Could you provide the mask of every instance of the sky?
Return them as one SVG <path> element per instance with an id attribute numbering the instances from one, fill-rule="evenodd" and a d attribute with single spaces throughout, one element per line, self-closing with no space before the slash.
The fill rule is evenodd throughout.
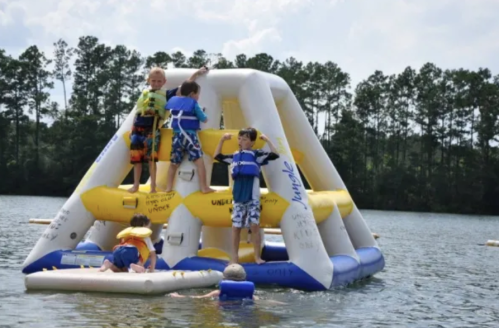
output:
<path id="1" fill-rule="evenodd" d="M 281 60 L 292 56 L 302 61 L 334 61 L 351 76 L 352 88 L 376 70 L 381 70 L 386 74 L 398 73 L 408 66 L 418 68 L 429 61 L 442 68 L 469 68 L 489 67 L 494 75 L 499 74 L 499 0 L 202 0 L 0 0 L 0 47 L 15 56 L 34 43 L 51 57 L 54 43 L 61 37 L 72 46 L 76 46 L 80 36 L 92 34 L 108 45 L 122 44 L 139 51 L 144 57 L 160 50 L 168 52 L 179 50 L 188 55 L 199 48 L 211 53 L 221 53 L 231 60 L 241 53 L 251 56 L 263 51 Z M 58 86 L 52 93 L 56 100 L 62 100 L 62 89 Z"/>

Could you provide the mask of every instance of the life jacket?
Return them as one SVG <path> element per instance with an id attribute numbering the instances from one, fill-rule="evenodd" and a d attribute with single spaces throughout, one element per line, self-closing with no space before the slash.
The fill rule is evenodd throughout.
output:
<path id="1" fill-rule="evenodd" d="M 186 97 L 173 96 L 168 102 L 165 107 L 165 109 L 170 111 L 172 118 L 171 127 L 174 129 L 179 129 L 186 139 L 195 149 L 200 149 L 194 143 L 190 137 L 185 131 L 184 129 L 191 130 L 200 130 L 200 122 L 195 113 L 195 109 L 197 102 L 194 98 Z"/>
<path id="2" fill-rule="evenodd" d="M 256 160 L 256 155 L 255 151 L 251 150 L 241 150 L 235 153 L 234 153 L 232 162 L 231 167 L 231 174 L 233 179 L 239 176 L 249 176 L 260 177 L 260 166 Z"/>
<path id="3" fill-rule="evenodd" d="M 136 247 L 139 252 L 139 258 L 142 263 L 145 263 L 149 257 L 150 252 L 146 244 L 143 239 L 148 237 L 152 234 L 152 230 L 144 227 L 130 227 L 125 229 L 118 233 L 117 238 L 121 239 L 120 243 L 113 248 L 113 252 L 117 247 L 128 246 L 132 246 Z"/>
<path id="4" fill-rule="evenodd" d="M 166 103 L 165 109 L 170 111 L 172 116 L 172 129 L 200 130 L 200 122 L 195 113 L 195 109 L 197 102 L 194 98 L 179 96 L 174 96 Z"/>
<path id="5" fill-rule="evenodd" d="M 255 286 L 253 282 L 247 281 L 222 280 L 219 284 L 220 291 L 219 298 L 221 300 L 236 300 L 249 299 L 253 299 L 253 295 L 255 290 Z"/>
<path id="6" fill-rule="evenodd" d="M 142 94 L 137 103 L 137 112 L 136 119 L 134 124 L 137 126 L 146 127 L 152 127 L 154 124 L 154 118 L 158 116 L 164 119 L 164 109 L 166 102 L 166 92 L 163 90 L 151 90 L 147 89 L 142 92 Z"/>

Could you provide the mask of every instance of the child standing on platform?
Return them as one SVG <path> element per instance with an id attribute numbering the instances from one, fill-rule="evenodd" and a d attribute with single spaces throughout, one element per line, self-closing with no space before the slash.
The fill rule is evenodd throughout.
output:
<path id="1" fill-rule="evenodd" d="M 206 171 L 203 160 L 203 155 L 197 134 L 200 129 L 200 122 L 207 123 L 207 117 L 197 102 L 201 91 L 200 85 L 193 81 L 188 81 L 183 83 L 180 89 L 180 96 L 172 97 L 167 103 L 165 108 L 171 112 L 173 133 L 172 138 L 172 146 L 170 164 L 168 171 L 166 193 L 173 190 L 174 177 L 177 170 L 183 159 L 185 151 L 189 155 L 188 160 L 193 162 L 196 166 L 199 177 L 200 189 L 202 193 L 206 193 L 215 192 L 209 186 L 206 180 Z"/>
<path id="2" fill-rule="evenodd" d="M 158 160 L 158 152 L 160 141 L 160 132 L 159 128 L 162 124 L 166 116 L 165 105 L 169 99 L 180 93 L 179 87 L 165 91 L 161 89 L 165 84 L 167 80 L 163 69 L 159 67 L 153 67 L 149 73 L 147 80 L 150 87 L 143 91 L 137 102 L 137 110 L 130 136 L 131 141 L 130 146 L 130 161 L 134 166 L 134 185 L 128 191 L 132 193 L 138 191 L 141 177 L 143 163 L 149 163 L 150 167 L 151 183 L 150 193 L 156 193 L 156 163 Z M 207 68 L 203 67 L 192 75 L 188 81 L 195 81 L 198 77 L 207 72 Z"/>
<path id="3" fill-rule="evenodd" d="M 257 137 L 257 131 L 253 128 L 247 128 L 239 131 L 238 136 L 238 142 L 240 150 L 233 154 L 229 154 L 225 155 L 220 153 L 225 140 L 231 139 L 231 135 L 228 133 L 223 136 L 219 143 L 215 152 L 215 159 L 220 162 L 230 165 L 230 170 L 234 183 L 232 190 L 233 194 L 232 229 L 232 238 L 233 246 L 231 256 L 231 263 L 237 263 L 241 229 L 244 227 L 251 227 L 251 234 L 253 241 L 255 262 L 259 264 L 266 262 L 260 258 L 260 249 L 261 239 L 259 223 L 260 221 L 260 167 L 268 164 L 268 162 L 279 158 L 278 152 L 274 145 L 263 133 L 260 138 L 268 143 L 271 152 L 265 152 L 260 149 L 252 149 Z"/>

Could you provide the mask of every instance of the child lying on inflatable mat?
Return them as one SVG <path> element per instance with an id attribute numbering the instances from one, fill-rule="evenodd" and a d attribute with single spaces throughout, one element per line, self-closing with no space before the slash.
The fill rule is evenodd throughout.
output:
<path id="1" fill-rule="evenodd" d="M 204 295 L 196 296 L 186 296 L 175 293 L 168 294 L 172 297 L 179 298 L 189 297 L 192 298 L 205 298 L 218 297 L 222 300 L 249 299 L 258 300 L 258 297 L 253 295 L 255 287 L 253 283 L 246 280 L 246 273 L 243 267 L 238 264 L 229 264 L 223 272 L 223 279 L 220 283 L 220 288 L 212 291 Z"/>
<path id="2" fill-rule="evenodd" d="M 121 239 L 120 243 L 113 248 L 113 263 L 106 259 L 101 267 L 99 271 L 103 272 L 110 269 L 114 272 L 134 272 L 141 273 L 145 272 L 144 265 L 150 256 L 151 260 L 149 272 L 153 272 L 156 264 L 156 251 L 152 242 L 149 236 L 153 233 L 150 228 L 151 224 L 150 218 L 142 214 L 135 214 L 130 221 L 130 227 L 120 232 L 116 237 Z"/>

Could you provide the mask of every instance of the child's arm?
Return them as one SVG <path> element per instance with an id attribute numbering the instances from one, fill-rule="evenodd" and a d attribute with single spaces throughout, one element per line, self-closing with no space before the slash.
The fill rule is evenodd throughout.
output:
<path id="1" fill-rule="evenodd" d="M 207 68 L 203 66 L 202 68 L 198 70 L 186 81 L 191 82 L 195 81 L 199 76 L 200 76 L 207 73 L 208 71 L 208 69 Z"/>
<path id="2" fill-rule="evenodd" d="M 199 104 L 196 103 L 195 108 L 195 113 L 196 117 L 202 122 L 205 123 L 209 120 L 208 119 L 206 115 L 203 111 L 199 105 Z"/>
<path id="3" fill-rule="evenodd" d="M 149 254 L 150 261 L 149 272 L 154 272 L 156 265 L 157 258 L 156 251 L 154 247 L 154 245 L 149 237 L 148 237 L 144 239 L 144 241 L 149 249 L 150 255 Z"/>
<path id="4" fill-rule="evenodd" d="M 260 138 L 268 143 L 271 150 L 271 152 L 266 152 L 260 149 L 256 151 L 256 161 L 262 166 L 267 165 L 269 161 L 275 160 L 279 158 L 279 154 L 278 151 L 274 145 L 266 135 L 262 134 Z"/>
<path id="5" fill-rule="evenodd" d="M 278 154 L 278 151 L 274 145 L 271 141 L 266 135 L 263 134 L 259 137 L 263 140 L 267 142 L 269 146 L 271 151 L 276 154 Z"/>
<path id="6" fill-rule="evenodd" d="M 177 298 L 184 298 L 188 297 L 193 298 L 203 298 L 218 297 L 220 292 L 219 290 L 213 290 L 215 291 L 211 291 L 211 292 L 204 295 L 194 296 L 187 296 L 181 295 L 175 292 L 175 293 L 168 294 L 172 297 Z"/>
<path id="7" fill-rule="evenodd" d="M 156 266 L 157 256 L 155 251 L 151 251 L 153 252 L 150 252 L 150 261 L 149 272 L 154 272 Z"/>
<path id="8" fill-rule="evenodd" d="M 220 140 L 215 151 L 214 158 L 221 154 L 221 151 L 224 141 L 227 140 L 231 139 L 231 134 L 229 133 L 225 133 Z"/>

